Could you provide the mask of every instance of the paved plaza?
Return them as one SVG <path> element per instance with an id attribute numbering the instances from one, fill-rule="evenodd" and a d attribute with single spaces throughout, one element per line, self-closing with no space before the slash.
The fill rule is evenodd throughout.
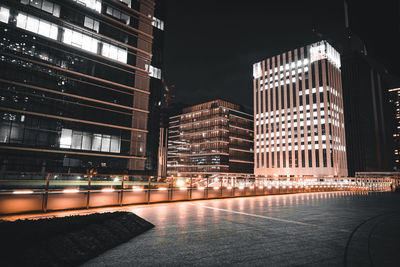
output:
<path id="1" fill-rule="evenodd" d="M 160 204 L 100 209 L 95 211 L 129 210 L 155 224 L 155 228 L 87 262 L 85 266 L 229 266 L 383 266 L 399 266 L 400 218 L 400 194 L 390 193 L 340 192 L 316 193 L 237 198 Z"/>
<path id="2" fill-rule="evenodd" d="M 300 194 L 201 201 L 133 207 L 128 209 L 157 225 L 154 229 L 88 262 L 85 266 L 188 266 L 192 265 L 199 266 L 233 265 L 240 266 L 360 266 L 399 266 L 398 249 L 400 241 L 400 194 L 382 193 L 333 192 L 327 193 Z"/>

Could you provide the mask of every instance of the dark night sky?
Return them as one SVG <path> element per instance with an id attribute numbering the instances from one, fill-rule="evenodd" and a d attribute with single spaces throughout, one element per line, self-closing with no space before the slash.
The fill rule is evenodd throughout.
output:
<path id="1" fill-rule="evenodd" d="M 285 0 L 275 1 L 237 1 L 215 0 L 191 1 L 167 0 L 164 70 L 164 76 L 168 84 L 174 84 L 176 89 L 176 102 L 183 102 L 189 104 L 193 104 L 218 98 L 223 98 L 250 107 L 252 106 L 252 64 L 285 51 L 311 43 L 319 39 L 312 31 L 313 28 L 329 37 L 341 36 L 344 31 L 343 1 L 289 1 Z M 365 6 L 364 1 L 353 0 L 350 4 L 350 27 L 364 38 L 370 41 L 370 48 L 379 56 L 390 58 L 387 54 L 399 45 L 395 43 L 400 35 L 398 27 L 398 6 L 397 1 L 380 1 L 380 6 L 373 5 Z M 383 54 L 376 53 L 382 46 L 382 42 L 389 42 Z"/>

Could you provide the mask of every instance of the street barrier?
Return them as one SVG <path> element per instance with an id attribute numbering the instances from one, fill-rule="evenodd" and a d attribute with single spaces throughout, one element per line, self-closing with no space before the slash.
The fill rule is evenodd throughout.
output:
<path id="1" fill-rule="evenodd" d="M 246 178 L 231 177 L 197 178 L 190 177 L 186 178 L 179 177 L 175 178 L 170 178 L 163 182 L 157 182 L 154 177 L 150 177 L 138 179 L 122 175 L 96 175 L 46 174 L 44 180 L 32 179 L 19 179 L 15 181 L 0 179 L 0 214 L 9 214 L 35 212 L 42 212 L 73 209 L 81 209 L 112 206 L 195 200 L 285 194 L 339 191 L 386 191 L 393 190 L 393 185 L 396 181 L 389 179 L 359 178 L 292 178 L 260 178 L 256 177 Z"/>

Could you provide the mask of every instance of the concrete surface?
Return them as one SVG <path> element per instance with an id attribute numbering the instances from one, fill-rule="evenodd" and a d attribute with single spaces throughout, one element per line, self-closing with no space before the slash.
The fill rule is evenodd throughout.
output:
<path id="1" fill-rule="evenodd" d="M 400 246 L 400 193 L 332 192 L 330 193 L 319 193 L 224 199 L 125 207 L 121 210 L 129 210 L 155 224 L 155 228 L 87 262 L 85 266 L 268 266 L 400 266 L 398 254 Z"/>

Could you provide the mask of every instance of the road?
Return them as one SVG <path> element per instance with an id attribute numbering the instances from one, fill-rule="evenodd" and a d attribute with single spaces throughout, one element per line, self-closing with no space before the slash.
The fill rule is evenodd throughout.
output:
<path id="1" fill-rule="evenodd" d="M 87 262 L 84 266 L 239 266 L 399 266 L 396 251 L 400 241 L 400 194 L 388 193 L 343 192 L 332 192 L 328 193 L 316 193 L 237 198 L 160 204 L 101 209 L 95 211 L 129 210 L 155 224 L 155 228 Z M 64 213 L 55 213 L 58 217 Z"/>

